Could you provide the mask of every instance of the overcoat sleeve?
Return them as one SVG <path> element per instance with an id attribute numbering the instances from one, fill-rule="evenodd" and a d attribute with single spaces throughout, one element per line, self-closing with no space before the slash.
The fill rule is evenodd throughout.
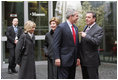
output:
<path id="1" fill-rule="evenodd" d="M 15 53 L 15 58 L 16 62 L 15 60 L 16 64 L 20 64 L 20 61 L 22 57 L 21 48 L 22 50 L 24 40 L 24 36 L 22 34 L 17 44 L 16 45 L 15 51 L 16 55 Z"/>
<path id="2" fill-rule="evenodd" d="M 12 31 L 10 27 L 8 27 L 6 32 L 7 40 L 8 38 L 10 42 L 13 43 L 14 43 L 15 39 L 9 34 L 13 32 L 10 31 Z"/>

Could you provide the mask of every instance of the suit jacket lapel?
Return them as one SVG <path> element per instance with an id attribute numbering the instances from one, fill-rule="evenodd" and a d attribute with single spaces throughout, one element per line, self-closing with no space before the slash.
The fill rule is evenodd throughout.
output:
<path id="1" fill-rule="evenodd" d="M 76 36 L 77 38 L 78 32 L 78 31 L 76 27 L 74 26 L 76 25 L 73 25 L 75 30 Z"/>
<path id="2" fill-rule="evenodd" d="M 28 35 L 30 34 L 27 34 L 27 38 L 32 42 L 34 43 L 35 39 L 35 38 L 34 34 L 32 38 Z"/>
<path id="3" fill-rule="evenodd" d="M 26 36 L 31 42 L 32 40 L 29 34 L 27 34 Z"/>
<path id="4" fill-rule="evenodd" d="M 15 36 L 14 26 L 13 28 L 13 25 L 11 29 Z"/>
<path id="5" fill-rule="evenodd" d="M 35 38 L 34 34 L 32 38 L 33 44 L 35 44 Z"/>
<path id="6" fill-rule="evenodd" d="M 19 27 L 17 27 L 18 31 L 18 35 L 19 33 Z"/>
<path id="7" fill-rule="evenodd" d="M 73 36 L 71 31 L 66 21 L 65 24 L 66 29 L 65 29 L 67 33 L 68 35 L 69 33 L 70 40 L 73 41 L 74 44 Z"/>
<path id="8" fill-rule="evenodd" d="M 85 31 L 88 26 L 86 25 L 83 30 L 84 33 Z"/>
<path id="9" fill-rule="evenodd" d="M 96 24 L 94 24 L 87 33 L 88 34 L 92 33 L 94 31 Z"/>

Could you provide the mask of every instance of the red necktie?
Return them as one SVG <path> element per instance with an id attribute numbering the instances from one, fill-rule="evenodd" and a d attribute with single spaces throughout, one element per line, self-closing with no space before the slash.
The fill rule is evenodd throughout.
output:
<path id="1" fill-rule="evenodd" d="M 73 26 L 72 24 L 72 28 L 73 34 L 74 44 L 76 44 L 76 36 L 75 31 Z"/>

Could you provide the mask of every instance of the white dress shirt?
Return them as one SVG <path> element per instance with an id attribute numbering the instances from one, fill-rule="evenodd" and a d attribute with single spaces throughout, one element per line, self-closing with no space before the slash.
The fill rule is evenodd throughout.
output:
<path id="1" fill-rule="evenodd" d="M 68 19 L 67 22 L 67 23 L 73 35 L 72 26 L 72 25 Z M 74 29 L 75 31 L 75 28 Z M 76 34 L 76 31 L 75 32 Z"/>

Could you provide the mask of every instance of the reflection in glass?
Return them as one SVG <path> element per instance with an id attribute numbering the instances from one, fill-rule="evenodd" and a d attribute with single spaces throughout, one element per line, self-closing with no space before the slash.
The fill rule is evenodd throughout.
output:
<path id="1" fill-rule="evenodd" d="M 37 26 L 35 31 L 35 35 L 45 35 L 48 31 L 48 1 L 29 1 L 28 5 L 29 9 L 29 19 L 35 22 Z"/>

